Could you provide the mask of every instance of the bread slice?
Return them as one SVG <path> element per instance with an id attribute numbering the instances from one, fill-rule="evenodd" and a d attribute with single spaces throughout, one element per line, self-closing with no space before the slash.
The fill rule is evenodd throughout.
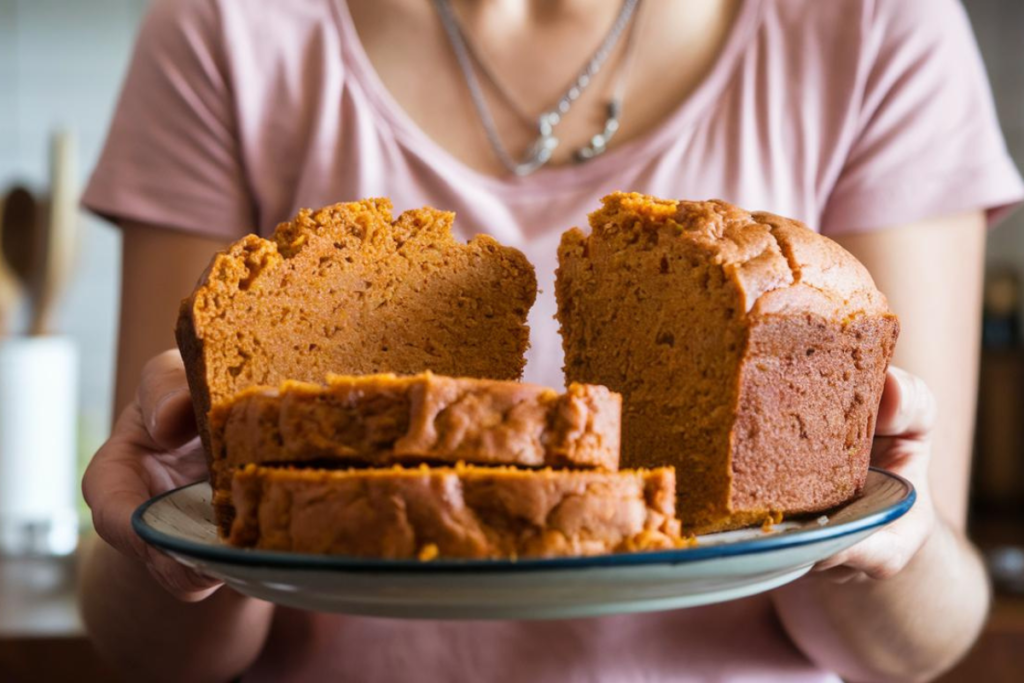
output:
<path id="1" fill-rule="evenodd" d="M 312 462 L 374 466 L 464 462 L 476 464 L 594 468 L 614 471 L 618 468 L 621 397 L 601 386 L 574 384 L 563 394 L 542 386 L 505 381 L 442 377 L 429 372 L 413 376 L 379 375 L 351 376 L 329 375 L 325 385 L 286 381 L 279 388 L 253 387 L 214 407 L 210 414 L 211 436 L 215 460 L 231 467 L 247 464 Z"/>
<path id="2" fill-rule="evenodd" d="M 478 236 L 465 245 L 451 236 L 452 214 L 428 208 L 406 212 L 393 221 L 388 199 L 374 199 L 300 211 L 293 221 L 279 225 L 270 240 L 249 235 L 217 254 L 192 295 L 182 304 L 176 333 L 197 412 L 198 428 L 208 455 L 212 455 L 207 417 L 211 407 L 254 385 L 275 385 L 285 380 L 320 381 L 329 373 L 362 374 L 389 372 L 408 374 L 431 370 L 445 375 L 513 380 L 521 376 L 528 342 L 527 313 L 537 293 L 533 268 L 518 250 L 502 246 L 488 236 Z M 217 511 L 222 525 L 231 521 L 229 508 Z"/>
<path id="3" fill-rule="evenodd" d="M 602 384 L 623 395 L 622 466 L 675 465 L 682 494 L 679 507 L 683 527 L 699 532 L 744 526 L 778 516 L 821 512 L 855 497 L 865 482 L 878 403 L 900 325 L 864 267 L 841 247 L 797 222 L 765 213 L 750 213 L 721 201 L 699 202 L 661 200 L 637 194 L 614 193 L 604 199 L 602 208 L 590 215 L 591 235 L 574 228 L 562 236 L 556 290 L 568 381 Z"/>
<path id="4" fill-rule="evenodd" d="M 506 381 L 448 378 L 427 373 L 402 378 L 394 375 L 328 376 L 326 386 L 289 381 L 276 388 L 255 386 L 212 408 L 210 417 L 215 505 L 230 505 L 232 470 L 246 464 L 360 465 L 377 467 L 395 464 L 454 464 L 459 461 L 481 465 L 514 465 L 524 467 L 572 467 L 613 471 L 618 468 L 621 397 L 603 387 L 574 384 L 563 394 L 541 386 Z"/>
<path id="5" fill-rule="evenodd" d="M 257 467 L 253 464 L 235 471 L 232 491 L 237 512 L 228 541 L 235 545 L 274 550 L 394 559 L 548 557 L 673 548 L 680 544 L 674 510 L 675 489 L 672 469 L 607 472 L 463 466 L 349 470 L 339 471 Z"/>

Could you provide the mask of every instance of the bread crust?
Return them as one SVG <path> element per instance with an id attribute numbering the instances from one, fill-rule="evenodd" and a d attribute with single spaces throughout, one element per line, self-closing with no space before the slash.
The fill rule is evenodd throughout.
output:
<path id="1" fill-rule="evenodd" d="M 228 541 L 234 545 L 264 549 L 393 559 L 557 557 L 673 548 L 683 544 L 674 514 L 674 475 L 672 469 L 608 472 L 466 466 L 375 469 L 337 471 L 250 467 L 234 472 L 233 493 L 237 513 Z"/>

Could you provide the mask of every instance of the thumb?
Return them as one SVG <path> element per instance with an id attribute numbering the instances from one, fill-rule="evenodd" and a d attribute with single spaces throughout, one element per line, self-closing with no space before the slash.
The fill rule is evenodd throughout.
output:
<path id="1" fill-rule="evenodd" d="M 147 428 L 156 445 L 166 450 L 171 450 L 181 447 L 196 437 L 197 430 L 191 394 L 186 387 L 169 393 L 163 396 L 149 414 L 147 420 Z"/>
<path id="2" fill-rule="evenodd" d="M 144 425 L 156 445 L 167 450 L 171 450 L 183 445 L 195 437 L 197 432 L 192 402 L 180 353 L 175 349 L 163 353 L 151 359 L 144 367 L 138 393 L 138 402 Z"/>
<path id="3" fill-rule="evenodd" d="M 934 396 L 924 381 L 918 377 L 901 369 L 890 366 L 886 376 L 884 388 L 879 407 L 876 428 L 876 437 L 890 436 L 923 439 L 929 435 L 936 419 L 936 402 Z"/>

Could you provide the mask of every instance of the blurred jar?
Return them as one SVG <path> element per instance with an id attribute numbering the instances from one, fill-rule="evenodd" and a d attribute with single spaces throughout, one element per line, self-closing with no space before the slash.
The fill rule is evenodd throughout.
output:
<path id="1" fill-rule="evenodd" d="M 0 553 L 10 556 L 46 556 L 71 554 L 76 549 L 78 540 L 77 489 L 77 393 L 78 361 L 77 350 L 71 339 L 55 336 L 12 337 L 0 342 Z"/>

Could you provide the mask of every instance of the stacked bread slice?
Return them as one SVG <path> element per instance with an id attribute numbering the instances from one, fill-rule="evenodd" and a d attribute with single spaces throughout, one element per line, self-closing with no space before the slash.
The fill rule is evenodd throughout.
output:
<path id="1" fill-rule="evenodd" d="M 216 256 L 192 296 L 183 303 L 177 331 L 210 467 L 215 515 L 222 534 L 232 544 L 270 549 L 390 558 L 558 556 L 671 547 L 678 543 L 673 469 L 619 471 L 620 396 L 600 386 L 573 383 L 564 394 L 515 381 L 521 374 L 528 337 L 525 319 L 537 291 L 533 269 L 521 253 L 482 236 L 463 244 L 451 237 L 451 214 L 428 209 L 406 212 L 393 221 L 387 200 L 369 200 L 301 212 L 294 221 L 280 225 L 270 241 L 249 235 Z"/>

